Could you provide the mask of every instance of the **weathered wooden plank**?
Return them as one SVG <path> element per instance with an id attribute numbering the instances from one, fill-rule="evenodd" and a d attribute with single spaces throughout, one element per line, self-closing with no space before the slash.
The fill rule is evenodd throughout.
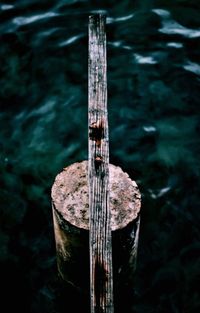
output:
<path id="1" fill-rule="evenodd" d="M 90 226 L 89 245 L 90 243 L 90 286 L 91 308 L 91 313 L 113 313 L 113 296 L 112 243 L 110 221 L 109 198 L 109 142 L 108 123 L 107 100 L 107 71 L 106 48 L 106 35 L 105 26 L 106 18 L 102 15 L 93 15 L 89 17 L 89 48 L 88 71 L 88 116 L 89 132 L 88 141 L 89 155 L 88 168 L 89 190 Z"/>

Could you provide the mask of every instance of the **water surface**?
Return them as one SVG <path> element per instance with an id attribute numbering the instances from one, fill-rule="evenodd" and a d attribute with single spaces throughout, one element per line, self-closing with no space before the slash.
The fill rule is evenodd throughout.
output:
<path id="1" fill-rule="evenodd" d="M 5 286 L 5 292 L 14 300 L 6 304 L 27 312 L 64 312 L 71 301 L 75 306 L 71 312 L 80 312 L 80 303 L 85 303 L 83 298 L 57 282 L 57 276 L 50 198 L 50 190 L 56 175 L 67 165 L 87 158 L 87 75 L 88 15 L 101 12 L 107 14 L 108 90 L 108 102 L 110 133 L 110 159 L 112 163 L 120 166 L 137 182 L 142 193 L 142 216 L 135 290 L 129 290 L 131 302 L 127 308 L 119 296 L 117 312 L 171 312 L 197 312 L 200 308 L 199 291 L 195 288 L 199 275 L 199 239 L 200 235 L 199 222 L 199 158 L 200 152 L 199 125 L 200 71 L 200 6 L 198 1 L 171 0 L 139 1 L 66 1 L 60 0 L 36 1 L 19 0 L 15 1 L 5 1 L 0 4 L 0 72 L 0 123 L 1 209 L 0 243 L 1 276 Z M 77 297 L 82 300 L 77 304 Z"/>

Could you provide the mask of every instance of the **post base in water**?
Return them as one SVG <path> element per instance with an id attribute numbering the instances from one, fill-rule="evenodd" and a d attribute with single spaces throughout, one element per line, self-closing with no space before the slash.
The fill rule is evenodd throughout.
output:
<path id="1" fill-rule="evenodd" d="M 87 160 L 79 163 L 75 163 L 69 166 L 56 176 L 51 192 L 54 223 L 58 270 L 63 279 L 75 287 L 89 294 L 90 277 L 89 260 L 89 203 L 87 170 L 88 164 Z M 141 196 L 137 185 L 134 181 L 130 179 L 127 173 L 123 172 L 121 168 L 110 164 L 109 167 L 110 177 L 109 181 L 110 197 L 111 223 L 112 236 L 114 296 L 119 293 L 119 289 L 123 290 L 123 286 L 132 280 L 135 268 L 137 253 L 137 249 L 141 200 Z"/>

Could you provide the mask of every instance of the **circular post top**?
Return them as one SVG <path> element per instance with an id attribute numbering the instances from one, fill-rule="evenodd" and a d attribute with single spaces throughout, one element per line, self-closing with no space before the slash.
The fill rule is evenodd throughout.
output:
<path id="1" fill-rule="evenodd" d="M 63 169 L 63 171 L 57 175 L 53 184 L 51 191 L 51 196 L 54 207 L 62 216 L 67 221 L 74 226 L 88 230 L 89 228 L 89 209 L 88 176 L 87 177 L 88 169 L 88 161 L 73 163 L 73 164 Z M 123 172 L 121 168 L 115 165 L 109 164 L 109 191 L 110 199 L 111 221 L 111 229 L 112 231 L 126 227 L 130 222 L 136 219 L 139 213 L 141 205 L 141 195 L 135 181 L 131 180 L 127 173 Z"/>

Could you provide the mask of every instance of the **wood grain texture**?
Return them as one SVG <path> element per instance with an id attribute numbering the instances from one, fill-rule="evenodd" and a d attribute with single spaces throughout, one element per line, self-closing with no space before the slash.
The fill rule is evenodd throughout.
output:
<path id="1" fill-rule="evenodd" d="M 93 15 L 89 17 L 89 48 L 88 71 L 88 116 L 89 132 L 88 141 L 89 155 L 88 168 L 89 190 L 90 229 L 89 241 L 90 249 L 90 285 L 91 313 L 113 313 L 113 292 L 112 245 L 110 221 L 109 198 L 109 142 L 108 123 L 107 100 L 107 72 L 106 45 L 105 16 L 99 15 Z"/>

